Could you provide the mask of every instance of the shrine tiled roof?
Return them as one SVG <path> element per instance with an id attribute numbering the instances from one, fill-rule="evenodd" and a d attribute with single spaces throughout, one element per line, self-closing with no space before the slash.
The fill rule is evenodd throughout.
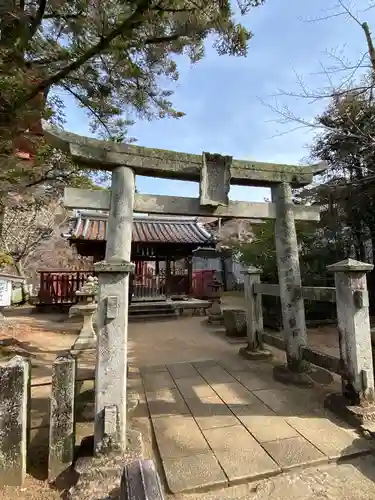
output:
<path id="1" fill-rule="evenodd" d="M 215 244 L 215 239 L 196 219 L 179 217 L 180 218 L 168 217 L 138 217 L 134 216 L 133 222 L 132 239 L 134 243 L 172 243 L 189 244 L 211 246 Z M 76 240 L 91 241 L 105 241 L 107 228 L 107 214 L 101 214 L 97 215 L 82 213 L 77 216 L 72 218 L 69 231 L 63 236 L 72 241 Z"/>

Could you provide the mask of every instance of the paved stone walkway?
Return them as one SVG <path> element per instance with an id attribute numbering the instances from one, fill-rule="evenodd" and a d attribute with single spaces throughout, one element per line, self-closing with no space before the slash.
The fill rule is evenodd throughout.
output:
<path id="1" fill-rule="evenodd" d="M 221 361 L 212 360 L 143 367 L 141 372 L 147 403 L 167 483 L 172 493 L 177 493 L 238 484 L 278 474 L 295 468 L 329 462 L 343 457 L 364 454 L 374 450 L 371 442 L 358 436 L 355 431 L 323 409 L 322 394 L 315 390 L 285 387 L 273 379 L 271 366 L 266 362 L 255 362 L 249 363 L 238 358 Z"/>

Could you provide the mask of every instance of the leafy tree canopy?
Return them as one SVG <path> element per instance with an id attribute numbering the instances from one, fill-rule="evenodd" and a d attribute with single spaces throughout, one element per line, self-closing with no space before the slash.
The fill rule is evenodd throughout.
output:
<path id="1" fill-rule="evenodd" d="M 179 117 L 182 113 L 174 109 L 170 100 L 171 91 L 165 89 L 168 80 L 178 80 L 178 70 L 175 56 L 185 54 L 195 63 L 204 57 L 204 41 L 209 38 L 219 54 L 245 56 L 251 33 L 236 20 L 229 0 L 99 0 L 75 0 L 67 2 L 60 0 L 4 0 L 0 9 L 0 125 L 8 127 L 35 115 L 37 105 L 44 110 L 44 100 L 39 96 L 47 96 L 50 90 L 59 87 L 73 96 L 80 106 L 89 111 L 93 130 L 118 140 L 123 140 L 127 122 L 122 119 L 124 113 L 131 111 L 149 119 L 167 116 Z M 239 6 L 242 14 L 262 4 L 264 0 L 241 0 Z M 49 98 L 47 112 L 61 108 L 61 101 L 55 96 Z"/>

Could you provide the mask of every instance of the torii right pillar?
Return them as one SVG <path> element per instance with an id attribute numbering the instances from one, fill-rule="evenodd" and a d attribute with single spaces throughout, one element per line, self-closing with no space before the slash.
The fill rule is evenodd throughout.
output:
<path id="1" fill-rule="evenodd" d="M 272 187 L 272 200 L 276 207 L 275 237 L 280 293 L 287 364 L 285 367 L 275 367 L 274 376 L 281 381 L 298 385 L 311 386 L 311 379 L 304 376 L 309 369 L 309 365 L 302 359 L 303 349 L 307 344 L 306 325 L 304 303 L 302 294 L 298 247 L 294 216 L 291 184 L 283 182 Z"/>

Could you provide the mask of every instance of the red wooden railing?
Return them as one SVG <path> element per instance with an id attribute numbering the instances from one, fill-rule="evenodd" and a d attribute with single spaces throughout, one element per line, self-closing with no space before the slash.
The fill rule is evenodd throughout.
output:
<path id="1" fill-rule="evenodd" d="M 80 289 L 85 282 L 88 276 L 93 275 L 93 271 L 77 271 L 56 270 L 52 271 L 39 271 L 40 275 L 40 289 L 38 294 L 39 304 L 44 305 L 64 304 L 66 305 L 76 303 L 77 301 L 76 291 Z"/>

